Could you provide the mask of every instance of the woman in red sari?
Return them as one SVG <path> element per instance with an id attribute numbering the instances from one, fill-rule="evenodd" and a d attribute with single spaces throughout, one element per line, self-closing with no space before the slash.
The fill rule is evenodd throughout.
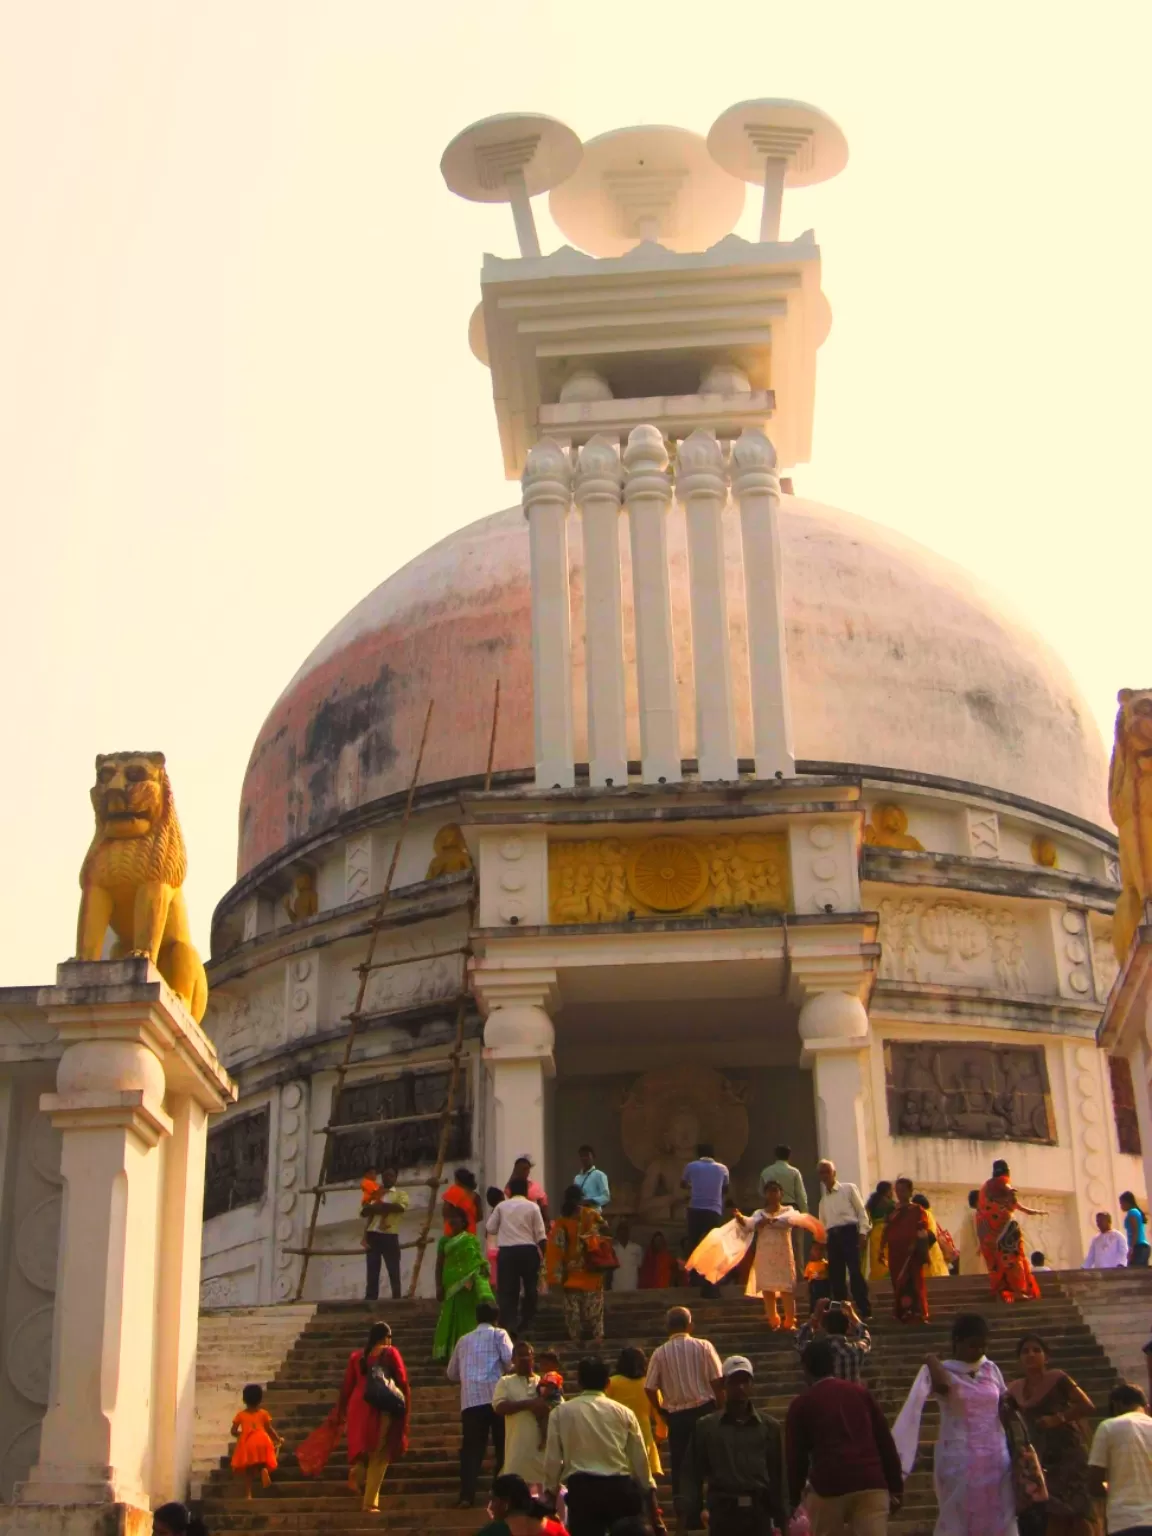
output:
<path id="1" fill-rule="evenodd" d="M 976 1211 L 976 1228 L 982 1256 L 988 1269 L 993 1295 L 1007 1303 L 1022 1299 L 1039 1299 L 1040 1291 L 1026 1256 L 1023 1235 L 1015 1216 L 1016 1211 L 1029 1215 L 1043 1214 L 1020 1204 L 1011 1183 L 1008 1164 L 1003 1159 L 993 1163 L 991 1178 L 981 1187 Z"/>
<path id="2" fill-rule="evenodd" d="M 674 1258 L 668 1246 L 665 1234 L 660 1230 L 652 1235 L 640 1267 L 638 1278 L 638 1289 L 666 1289 L 674 1285 Z"/>
<path id="3" fill-rule="evenodd" d="M 379 1322 L 372 1326 L 364 1349 L 355 1351 L 350 1356 L 335 1413 L 347 1421 L 348 1451 L 350 1468 L 349 1485 L 354 1492 L 363 1495 L 362 1509 L 367 1512 L 378 1511 L 380 1488 L 389 1464 L 407 1450 L 411 1400 L 408 1380 L 402 1356 L 391 1344 L 391 1330 L 388 1324 Z M 368 1404 L 364 1396 L 369 1368 L 381 1365 L 404 1394 L 408 1409 L 401 1417 L 386 1414 Z"/>
<path id="4" fill-rule="evenodd" d="M 894 1184 L 895 1206 L 886 1219 L 879 1255 L 881 1264 L 886 1264 L 892 1282 L 895 1318 L 902 1322 L 926 1322 L 929 1315 L 925 1279 L 931 1234 L 927 1214 L 922 1207 L 912 1201 L 914 1186 L 910 1178 L 898 1178 Z"/>

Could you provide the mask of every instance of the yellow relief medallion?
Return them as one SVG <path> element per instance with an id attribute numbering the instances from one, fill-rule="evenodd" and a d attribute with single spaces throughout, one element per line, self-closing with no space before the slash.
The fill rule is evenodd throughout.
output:
<path id="1" fill-rule="evenodd" d="M 604 924 L 675 913 L 788 911 L 791 899 L 787 837 L 784 833 L 759 831 L 737 835 L 661 835 L 636 839 L 622 837 L 555 839 L 549 845 L 550 922 L 558 924 Z"/>
<path id="2" fill-rule="evenodd" d="M 628 887 L 639 902 L 657 912 L 678 912 L 691 907 L 703 896 L 708 885 L 708 865 L 702 854 L 693 844 L 682 838 L 667 836 L 651 839 L 632 850 L 626 861 Z"/>

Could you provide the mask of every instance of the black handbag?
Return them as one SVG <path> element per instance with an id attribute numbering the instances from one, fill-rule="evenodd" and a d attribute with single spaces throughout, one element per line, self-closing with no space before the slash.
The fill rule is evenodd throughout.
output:
<path id="1" fill-rule="evenodd" d="M 369 1364 L 363 1395 L 364 1400 L 369 1407 L 393 1417 L 403 1417 L 407 1411 L 407 1403 L 403 1393 L 381 1363 Z"/>

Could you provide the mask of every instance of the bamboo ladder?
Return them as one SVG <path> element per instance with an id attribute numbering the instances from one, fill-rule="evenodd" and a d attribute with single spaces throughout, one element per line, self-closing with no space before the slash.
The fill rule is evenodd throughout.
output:
<path id="1" fill-rule="evenodd" d="M 440 1122 L 437 1156 L 432 1174 L 426 1179 L 398 1182 L 399 1187 L 428 1189 L 428 1199 L 420 1234 L 400 1247 L 418 1249 L 407 1293 L 415 1295 L 437 1205 L 436 1196 L 443 1179 L 459 1083 L 469 996 L 466 973 L 471 951 L 470 936 L 462 946 L 377 963 L 374 959 L 378 939 L 387 922 L 393 880 L 410 820 L 428 736 L 434 701 L 429 702 L 404 809 L 383 889 L 371 922 L 366 960 L 358 967 L 359 982 L 352 1010 L 348 1013 L 349 1029 L 333 1092 L 332 1111 L 336 1109 L 349 1071 L 369 978 L 373 973 L 402 963 L 460 955 L 464 959 L 465 976 L 456 998 L 456 1013 L 453 1043 L 448 1056 L 449 1076 L 444 1108 L 430 1113 L 347 1124 L 328 1123 L 316 1132 L 325 1138 L 317 1184 L 302 1192 L 314 1195 L 305 1246 L 283 1250 L 304 1257 L 294 1300 L 301 1301 L 312 1256 L 340 1257 L 359 1256 L 364 1250 L 326 1248 L 315 1244 L 320 1209 L 328 1193 L 360 1187 L 357 1181 L 327 1181 L 334 1136 L 407 1124 Z M 496 682 L 484 786 L 487 791 L 491 786 L 500 703 L 500 682 Z M 470 901 L 469 936 L 473 925 L 475 893 Z"/>

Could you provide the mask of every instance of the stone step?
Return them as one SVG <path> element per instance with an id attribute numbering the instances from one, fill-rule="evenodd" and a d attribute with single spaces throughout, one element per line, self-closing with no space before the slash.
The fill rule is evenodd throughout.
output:
<path id="1" fill-rule="evenodd" d="M 459 1438 L 457 1389 L 446 1382 L 442 1365 L 429 1360 L 437 1307 L 423 1301 L 321 1303 L 269 1378 L 266 1406 L 288 1442 L 270 1488 L 245 1501 L 226 1461 L 227 1433 L 218 1442 L 203 1500 L 212 1530 L 261 1533 L 360 1532 L 386 1530 L 393 1536 L 476 1530 L 483 1509 L 457 1511 L 455 1501 Z M 932 1320 L 924 1327 L 906 1328 L 884 1314 L 887 1288 L 877 1288 L 872 1351 L 864 1376 L 890 1420 L 896 1414 L 927 1351 L 945 1352 L 951 1319 L 960 1311 L 980 1311 L 991 1321 L 991 1356 L 1011 1375 L 1019 1333 L 1036 1330 L 1048 1340 L 1057 1363 L 1075 1377 L 1101 1407 L 1116 1376 L 1114 1365 L 1057 1276 L 1044 1276 L 1042 1300 L 1012 1309 L 995 1303 L 983 1278 L 929 1282 Z M 338 1447 L 321 1480 L 303 1479 L 289 1449 L 326 1417 L 338 1392 L 350 1351 L 360 1347 L 373 1320 L 386 1317 L 408 1368 L 414 1395 L 411 1451 L 386 1477 L 382 1501 L 384 1520 L 361 1514 L 346 1486 L 346 1447 Z M 628 1293 L 608 1297 L 606 1355 L 610 1361 L 624 1341 L 651 1349 L 663 1339 L 667 1306 L 686 1303 L 692 1308 L 696 1333 L 712 1339 L 720 1353 L 749 1354 L 756 1371 L 758 1405 L 781 1419 L 802 1380 L 793 1340 L 768 1333 L 755 1306 L 737 1293 L 705 1302 L 681 1291 Z M 905 1507 L 889 1526 L 892 1536 L 928 1536 L 936 1522 L 930 1470 L 939 1416 L 925 1414 L 919 1467 L 907 1485 Z M 535 1343 L 555 1346 L 566 1374 L 573 1373 L 580 1350 L 566 1340 L 558 1297 L 545 1297 L 532 1331 Z M 1136 1281 L 1122 1298 L 1152 1301 L 1152 1291 Z M 212 1347 L 218 1369 L 231 1368 L 226 1349 Z M 666 1510 L 670 1502 L 665 1475 L 659 1494 Z"/>

